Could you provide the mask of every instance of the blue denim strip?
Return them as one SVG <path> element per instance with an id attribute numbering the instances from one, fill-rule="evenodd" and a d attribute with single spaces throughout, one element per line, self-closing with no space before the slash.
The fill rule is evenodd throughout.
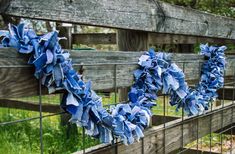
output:
<path id="1" fill-rule="evenodd" d="M 223 74 L 225 67 L 225 60 L 224 51 L 227 47 L 214 47 L 206 45 L 201 45 L 201 50 L 200 54 L 204 55 L 208 59 L 203 63 L 200 82 L 195 90 L 189 88 L 186 83 L 184 73 L 176 64 L 171 61 L 169 54 L 162 52 L 157 53 L 152 49 L 142 55 L 139 59 L 139 67 L 134 73 L 134 83 L 128 95 L 129 100 L 127 104 L 120 104 L 108 111 L 102 105 L 102 99 L 95 92 L 91 90 L 91 82 L 85 83 L 77 72 L 73 68 L 69 53 L 63 50 L 59 44 L 58 32 L 54 31 L 42 36 L 37 36 L 35 32 L 31 29 L 25 28 L 23 23 L 17 26 L 9 25 L 9 32 L 4 31 L 0 31 L 0 36 L 4 36 L 0 47 L 13 47 L 17 49 L 19 53 L 30 54 L 29 64 L 35 65 L 35 78 L 42 78 L 42 84 L 48 87 L 48 90 L 53 91 L 60 89 L 66 90 L 60 106 L 73 116 L 70 121 L 85 128 L 87 134 L 100 139 L 103 143 L 110 143 L 113 139 L 112 135 L 121 139 L 126 144 L 131 144 L 135 141 L 143 137 L 143 130 L 149 126 L 150 120 L 152 115 L 151 108 L 156 105 L 157 93 L 159 90 L 163 90 L 163 93 L 170 95 L 170 104 L 175 105 L 178 109 L 182 107 L 190 115 L 202 114 L 208 108 L 210 104 L 217 96 L 216 90 L 223 86 L 224 79 Z"/>

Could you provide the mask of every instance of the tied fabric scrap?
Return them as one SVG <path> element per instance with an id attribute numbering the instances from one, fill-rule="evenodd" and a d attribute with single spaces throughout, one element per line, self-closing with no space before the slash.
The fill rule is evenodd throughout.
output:
<path id="1" fill-rule="evenodd" d="M 1 47 L 13 47 L 17 49 L 19 53 L 32 55 L 27 63 L 34 65 L 35 69 L 35 77 L 42 80 L 42 84 L 46 86 L 50 93 L 63 89 L 65 90 L 61 104 L 62 108 L 73 116 L 70 121 L 85 128 L 87 134 L 100 139 L 104 143 L 110 143 L 116 136 L 125 144 L 132 144 L 136 138 L 137 142 L 140 138 L 144 137 L 143 130 L 148 127 L 151 117 L 151 107 L 156 106 L 157 92 L 162 89 L 163 93 L 171 95 L 170 105 L 177 105 L 177 108 L 183 107 L 186 112 L 190 115 L 194 115 L 201 114 L 208 109 L 209 103 L 217 97 L 216 90 L 223 86 L 223 72 L 225 68 L 225 60 L 224 51 L 227 47 L 210 47 L 207 45 L 201 45 L 201 54 L 205 56 L 208 60 L 205 61 L 202 68 L 202 74 L 200 82 L 195 90 L 189 89 L 185 80 L 184 72 L 174 63 L 170 60 L 170 55 L 162 52 L 155 53 L 154 49 L 151 49 L 139 58 L 139 68 L 134 73 L 135 80 L 128 95 L 129 99 L 128 104 L 119 104 L 108 111 L 102 106 L 102 98 L 97 95 L 91 88 L 91 82 L 85 83 L 77 72 L 73 69 L 72 62 L 68 51 L 63 50 L 59 44 L 58 32 L 54 31 L 39 37 L 32 29 L 26 28 L 22 23 L 17 26 L 9 25 L 9 31 L 0 31 L 0 36 L 4 36 Z"/>

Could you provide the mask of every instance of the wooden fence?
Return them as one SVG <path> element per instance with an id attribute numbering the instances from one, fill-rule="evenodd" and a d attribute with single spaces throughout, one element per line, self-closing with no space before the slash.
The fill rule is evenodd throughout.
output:
<path id="1" fill-rule="evenodd" d="M 70 34 L 70 41 L 74 43 L 95 44 L 117 44 L 120 51 L 107 52 L 95 51 L 77 51 L 69 50 L 75 63 L 74 67 L 83 75 L 85 81 L 92 80 L 93 90 L 114 90 L 129 87 L 133 81 L 133 72 L 137 67 L 137 61 L 141 54 L 148 48 L 149 44 L 191 44 L 208 42 L 214 44 L 235 43 L 235 20 L 231 18 L 223 17 L 191 9 L 173 5 L 155 0 L 81 0 L 77 1 L 73 0 L 53 0 L 49 1 L 45 0 L 0 0 L 0 13 L 5 16 L 9 16 L 27 18 L 69 23 L 113 28 L 117 28 L 117 33 L 105 34 Z M 127 147 L 120 143 L 113 145 L 100 145 L 86 150 L 87 152 L 107 154 L 116 149 L 116 152 L 125 154 L 130 153 L 170 153 L 199 138 L 208 134 L 222 129 L 227 126 L 233 125 L 235 119 L 233 112 L 235 105 L 231 103 L 220 108 L 217 108 L 200 116 L 183 119 L 171 119 L 172 121 L 156 126 L 154 122 L 152 127 L 145 132 L 145 137 L 141 141 Z M 0 89 L 1 107 L 7 107 L 38 111 L 39 106 L 28 102 L 13 101 L 6 98 L 14 98 L 28 96 L 38 95 L 38 82 L 33 76 L 33 68 L 27 64 L 27 56 L 18 54 L 15 49 L 10 48 L 0 49 Z M 177 54 L 171 53 L 172 59 L 184 70 L 187 82 L 192 85 L 198 81 L 200 74 L 200 67 L 204 57 L 192 53 L 182 54 Z M 231 55 L 227 57 L 226 82 L 233 81 L 235 66 L 235 56 Z M 225 87 L 219 96 L 228 99 L 233 99 L 234 88 Z M 46 112 L 50 112 L 59 111 L 59 105 L 42 104 L 42 109 Z M 48 94 L 47 89 L 43 88 L 43 94 Z M 227 89 L 229 94 L 225 96 L 224 94 Z"/>

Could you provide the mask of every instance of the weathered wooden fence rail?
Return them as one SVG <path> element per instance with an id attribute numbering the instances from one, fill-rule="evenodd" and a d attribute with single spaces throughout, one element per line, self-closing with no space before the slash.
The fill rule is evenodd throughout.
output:
<path id="1" fill-rule="evenodd" d="M 20 109 L 24 110 L 35 111 L 39 112 L 39 104 L 27 101 L 28 102 L 24 101 L 15 100 L 7 99 L 0 99 L 0 107 L 9 108 Z M 42 105 L 42 111 L 44 112 L 53 113 L 57 113 L 61 112 L 61 109 L 59 105 L 52 104 L 48 104 L 44 103 Z M 60 103 L 59 101 L 58 104 Z"/>
<path id="2" fill-rule="evenodd" d="M 153 45 L 158 44 L 188 44 L 207 43 L 220 44 L 235 43 L 235 40 L 231 39 L 226 39 L 207 37 L 194 36 L 182 35 L 172 34 L 152 33 L 148 33 L 148 43 Z M 117 43 L 117 39 L 116 33 L 72 33 L 72 43 L 75 44 L 115 44 Z"/>
<path id="3" fill-rule="evenodd" d="M 181 139 L 183 138 L 183 145 L 190 143 L 198 138 L 202 137 L 212 132 L 214 132 L 231 124 L 235 122 L 235 114 L 233 114 L 235 107 L 234 103 L 226 106 L 222 109 L 219 107 L 216 109 L 200 116 L 193 117 L 184 119 L 185 120 L 179 119 L 168 122 L 164 125 L 164 124 L 158 126 L 154 126 L 145 131 L 145 138 L 139 142 L 135 142 L 135 143 L 126 147 L 125 145 L 118 143 L 115 145 L 104 145 L 106 144 L 96 146 L 88 149 L 86 149 L 86 153 L 93 154 L 109 154 L 113 152 L 116 147 L 119 154 L 128 154 L 132 153 L 139 154 L 145 153 L 148 154 L 165 153 L 169 153 L 179 149 L 182 147 Z M 81 154 L 84 152 L 80 151 L 73 154 Z M 164 134 L 166 135 L 164 139 Z"/>
<path id="4" fill-rule="evenodd" d="M 54 0 L 49 1 L 45 0 L 10 0 L 12 1 L 4 0 L 0 0 L 0 12 L 6 15 L 27 18 L 32 18 L 37 19 L 71 23 L 100 26 L 116 28 L 137 30 L 162 33 L 191 35 L 211 37 L 235 39 L 235 30 L 234 32 L 235 23 L 234 19 L 215 15 L 198 11 L 193 9 L 176 6 L 156 0 L 109 0 L 111 1 L 103 0 L 82 0 L 76 1 Z"/>
<path id="5" fill-rule="evenodd" d="M 133 72 L 137 67 L 138 58 L 144 53 L 142 52 L 108 52 L 86 51 L 70 51 L 74 63 L 74 67 L 83 74 L 83 78 L 85 81 L 90 80 L 92 81 L 92 88 L 95 90 L 114 89 L 116 84 L 116 88 L 132 86 L 133 81 Z M 18 54 L 15 49 L 9 48 L 0 49 L 0 92 L 0 98 L 15 97 L 30 96 L 38 94 L 38 82 L 33 76 L 33 68 L 27 64 L 28 56 Z M 186 80 L 190 83 L 194 83 L 199 79 L 200 73 L 200 68 L 203 61 L 203 57 L 199 55 L 195 54 L 171 54 L 173 61 L 175 61 L 180 68 L 184 69 Z M 228 56 L 227 60 L 228 62 L 226 72 L 226 76 L 233 76 L 235 63 L 235 56 Z M 43 91 L 45 95 L 47 90 L 46 91 L 45 87 Z"/>

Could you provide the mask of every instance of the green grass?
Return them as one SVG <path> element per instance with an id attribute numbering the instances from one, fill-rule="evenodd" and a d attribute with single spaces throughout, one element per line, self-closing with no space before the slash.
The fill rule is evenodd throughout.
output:
<path id="1" fill-rule="evenodd" d="M 40 153 L 40 135 L 39 120 L 32 120 L 10 125 L 0 126 L 0 153 L 9 154 L 33 154 Z M 59 154 L 61 153 L 66 154 L 74 152 L 83 149 L 82 130 L 81 128 L 77 128 L 75 125 L 63 126 L 60 125 L 60 115 L 44 118 L 43 119 L 43 138 L 44 152 L 47 154 Z M 14 121 L 16 120 L 39 116 L 38 112 L 29 111 L 13 109 L 4 108 L 0 108 L 0 122 Z M 49 95 L 47 96 L 42 96 L 42 103 L 59 104 L 60 100 L 60 95 Z M 102 95 L 103 105 L 106 105 L 115 103 L 115 96 L 113 92 L 108 98 Z M 85 139 L 85 148 L 91 147 L 91 146 L 99 144 L 99 141 L 91 138 L 87 136 Z M 32 97 L 27 97 L 15 99 L 17 100 L 29 102 L 34 103 L 38 103 L 39 98 L 36 96 Z M 154 107 L 153 112 L 155 114 L 163 114 L 162 107 L 163 107 L 161 98 L 159 98 L 157 107 Z M 169 109 L 174 111 L 174 106 Z M 175 112 L 170 112 L 172 116 Z M 45 115 L 49 113 L 43 113 Z M 118 95 L 116 99 L 118 100 Z"/>
<path id="2" fill-rule="evenodd" d="M 60 95 L 58 94 L 53 94 L 49 95 L 42 95 L 42 103 L 55 104 L 59 104 L 60 102 Z M 30 97 L 14 98 L 13 100 L 23 101 L 33 103 L 38 103 L 39 101 L 39 97 L 37 96 L 32 96 Z"/>
<path id="3" fill-rule="evenodd" d="M 9 125 L 0 126 L 0 154 L 36 154 L 40 153 L 40 129 L 39 120 L 33 120 L 20 123 Z M 49 154 L 68 154 L 83 149 L 82 128 L 78 128 L 74 125 L 68 125 L 64 126 L 60 125 L 60 115 L 43 118 L 43 137 L 44 153 Z M 0 108 L 0 122 L 5 122 L 39 116 L 38 112 L 29 111 L 21 110 L 14 109 Z M 53 95 L 49 96 L 42 96 L 42 102 L 45 103 L 59 104 L 59 95 Z M 90 147 L 99 143 L 99 141 L 92 138 L 86 136 L 85 141 L 85 148 Z M 30 97 L 24 98 L 17 99 L 23 101 L 27 101 L 37 103 L 38 101 L 38 97 Z M 45 115 L 50 113 L 42 113 Z"/>
<path id="4" fill-rule="evenodd" d="M 162 96 L 158 97 L 158 98 L 156 102 L 157 105 L 152 108 L 152 113 L 155 115 L 164 115 L 164 107 L 165 109 L 165 115 L 167 116 L 171 116 L 178 117 L 182 116 L 182 112 L 181 110 L 177 111 L 176 110 L 176 106 L 171 106 L 169 103 L 169 99 L 166 95 L 165 98 L 165 107 L 164 104 L 164 98 L 165 97 Z"/>
<path id="5" fill-rule="evenodd" d="M 40 153 L 40 136 L 39 120 L 31 120 L 33 121 L 28 121 L 11 125 L 0 126 L 0 153 L 9 154 L 27 154 L 31 153 L 33 154 Z M 60 126 L 60 116 L 52 116 L 54 117 L 44 118 L 43 121 L 43 136 L 44 152 L 50 154 L 56 154 L 61 153 L 65 154 L 74 152 L 82 149 L 83 144 L 82 143 L 82 130 L 71 124 L 69 129 L 68 126 Z M 1 121 L 12 121 L 22 119 L 29 117 L 33 117 L 38 116 L 38 113 L 19 110 L 0 109 L 1 117 Z M 100 143 L 96 140 L 86 137 L 85 142 L 85 148 Z"/>
<path id="6" fill-rule="evenodd" d="M 85 137 L 85 143 L 83 146 L 82 132 L 82 128 L 78 128 L 74 125 L 68 125 L 64 126 L 60 125 L 60 115 L 43 118 L 43 137 L 44 153 L 49 154 L 67 154 L 81 150 L 85 147 L 86 148 L 99 144 L 99 141 L 88 136 Z M 0 154 L 35 154 L 40 153 L 40 129 L 39 120 L 32 120 L 10 125 L 0 126 Z M 0 108 L 0 122 L 5 122 L 18 120 L 33 117 L 38 117 L 39 113 L 37 112 L 22 110 L 4 108 Z M 46 95 L 42 97 L 42 103 L 56 104 L 60 104 L 60 95 Z M 16 100 L 34 103 L 38 103 L 39 99 L 37 95 L 33 97 L 28 97 L 13 99 Z M 102 99 L 104 105 L 111 104 L 115 103 L 115 96 L 113 92 L 110 97 L 103 97 Z M 48 113 L 43 113 L 43 115 L 50 114 Z"/>
<path id="7" fill-rule="evenodd" d="M 39 119 L 35 120 L 27 121 L 24 122 L 10 125 L 0 126 L 0 154 L 35 154 L 40 153 L 40 136 Z M 63 126 L 59 123 L 61 122 L 60 115 L 43 118 L 43 137 L 44 153 L 49 154 L 68 154 L 83 149 L 82 129 L 78 128 L 74 125 L 69 125 Z M 4 108 L 0 108 L 0 122 L 13 121 L 26 118 L 35 117 L 39 116 L 39 112 L 21 110 Z M 165 109 L 167 116 L 181 116 L 181 110 L 178 112 L 176 112 L 175 107 L 170 106 L 168 98 L 166 96 L 165 100 L 166 104 Z M 42 96 L 42 102 L 44 103 L 59 104 L 60 100 L 60 95 L 50 95 L 48 96 Z M 152 109 L 153 114 L 158 115 L 163 115 L 163 106 L 164 98 L 160 96 L 157 101 L 157 106 Z M 103 105 L 111 104 L 115 103 L 115 96 L 113 92 L 110 96 L 106 97 L 102 94 Z M 86 136 L 85 141 L 85 148 L 87 148 L 99 144 L 98 140 Z M 34 97 L 20 98 L 16 100 L 38 103 L 38 97 Z M 208 136 L 203 138 L 204 147 L 208 146 L 209 141 Z M 213 142 L 216 147 L 219 138 L 213 134 Z M 49 113 L 43 113 L 45 115 Z"/>

